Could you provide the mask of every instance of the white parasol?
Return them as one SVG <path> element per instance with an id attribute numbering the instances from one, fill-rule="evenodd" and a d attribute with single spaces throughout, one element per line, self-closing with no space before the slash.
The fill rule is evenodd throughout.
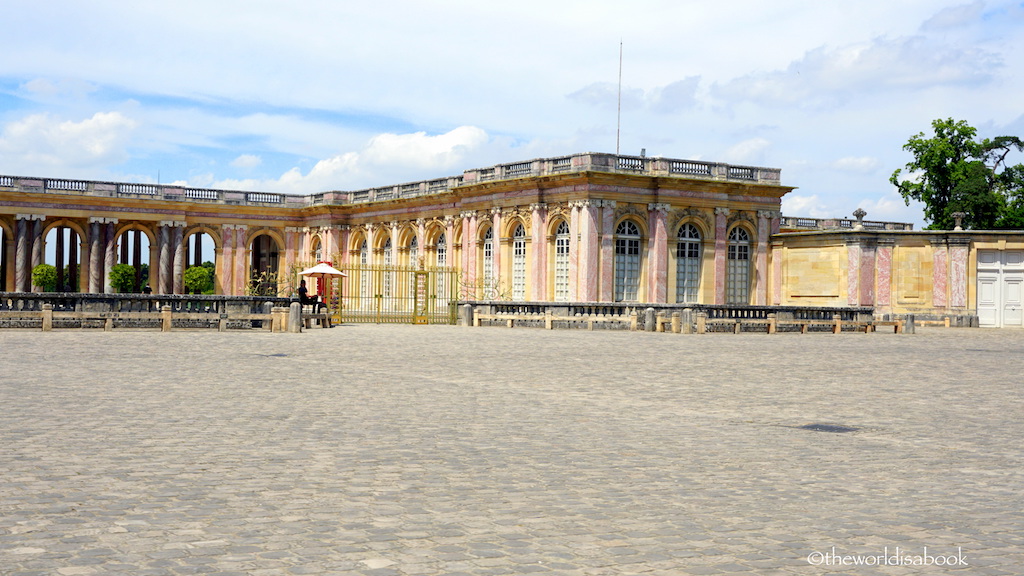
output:
<path id="1" fill-rule="evenodd" d="M 323 262 L 300 272 L 299 275 L 323 278 L 327 276 L 346 276 L 348 275 L 334 268 L 328 264 Z"/>

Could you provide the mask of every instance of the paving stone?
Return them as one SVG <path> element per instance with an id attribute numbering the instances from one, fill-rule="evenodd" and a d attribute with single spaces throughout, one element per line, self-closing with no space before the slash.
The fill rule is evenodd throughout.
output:
<path id="1" fill-rule="evenodd" d="M 410 576 L 546 573 L 595 576 L 633 574 L 820 574 L 849 572 L 848 567 L 808 564 L 814 552 L 873 555 L 898 547 L 907 554 L 954 554 L 961 549 L 971 565 L 940 573 L 1015 574 L 1024 563 L 1019 495 L 1024 488 L 1020 376 L 1024 371 L 1024 332 L 971 329 L 922 329 L 915 335 L 708 335 L 395 326 L 344 326 L 299 334 L 180 332 L 0 332 L 6 363 L 0 379 L 0 431 L 0 565 L 6 573 L 21 575 L 153 574 L 372 574 Z M 810 423 L 857 428 L 844 434 L 802 428 Z M 857 574 L 883 574 L 899 568 L 862 569 Z"/>

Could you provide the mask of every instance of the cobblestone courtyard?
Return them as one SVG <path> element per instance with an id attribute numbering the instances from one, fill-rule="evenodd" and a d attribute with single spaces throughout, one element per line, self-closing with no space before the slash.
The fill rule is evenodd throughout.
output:
<path id="1" fill-rule="evenodd" d="M 920 329 L 918 334 L 706 335 L 406 326 L 346 326 L 300 334 L 188 332 L 0 332 L 5 359 L 0 386 L 0 573 L 8 575 L 360 574 L 375 575 L 546 574 L 577 575 L 666 574 L 1019 574 L 1024 562 L 1022 374 L 1024 370 L 1024 332 L 974 329 Z M 831 553 L 869 563 L 886 553 L 894 559 L 960 556 L 968 567 L 838 565 Z M 799 428 L 812 423 L 845 425 L 859 430 L 836 434 Z"/>

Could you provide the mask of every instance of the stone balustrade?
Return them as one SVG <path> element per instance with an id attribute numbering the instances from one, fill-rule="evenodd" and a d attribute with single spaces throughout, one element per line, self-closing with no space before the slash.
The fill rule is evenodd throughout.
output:
<path id="1" fill-rule="evenodd" d="M 338 205 L 393 200 L 444 193 L 463 185 L 493 181 L 581 172 L 627 173 L 654 176 L 776 184 L 780 184 L 780 169 L 739 166 L 704 161 L 593 153 L 584 154 L 516 162 L 468 170 L 461 175 L 351 191 L 334 191 L 317 193 L 303 196 L 264 192 L 194 188 L 171 185 L 0 176 L 0 188 L 10 188 L 17 192 L 34 193 L 55 193 L 85 196 L 139 198 L 236 205 L 300 207 L 325 204 Z"/>
<path id="2" fill-rule="evenodd" d="M 794 217 L 782 217 L 780 221 L 781 228 L 795 230 L 854 230 L 858 221 L 854 219 L 848 219 L 832 218 L 826 219 Z M 913 224 L 909 223 L 870 221 L 862 221 L 861 224 L 865 230 L 890 230 L 897 231 L 904 230 L 909 231 L 913 230 Z"/>

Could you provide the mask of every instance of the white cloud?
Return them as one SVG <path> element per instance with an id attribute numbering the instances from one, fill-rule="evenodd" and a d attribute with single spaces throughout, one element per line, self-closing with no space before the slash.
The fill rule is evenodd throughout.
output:
<path id="1" fill-rule="evenodd" d="M 243 154 L 234 159 L 231 163 L 231 166 L 238 168 L 246 169 L 255 168 L 262 164 L 261 156 L 249 154 Z"/>
<path id="2" fill-rule="evenodd" d="M 230 189 L 261 190 L 300 194 L 331 190 L 351 190 L 378 185 L 396 184 L 405 181 L 452 175 L 469 167 L 464 164 L 471 154 L 483 148 L 490 140 L 486 132 L 474 126 L 462 126 L 443 134 L 431 136 L 423 132 L 407 134 L 381 134 L 372 138 L 362 150 L 338 154 L 321 160 L 305 173 L 298 167 L 293 167 L 275 180 L 248 179 L 244 180 L 228 179 L 212 183 L 213 187 Z"/>
<path id="3" fill-rule="evenodd" d="M 762 163 L 767 149 L 771 147 L 771 142 L 765 138 L 755 137 L 738 143 L 727 150 L 723 156 L 723 161 L 734 164 L 752 164 L 756 165 Z"/>
<path id="4" fill-rule="evenodd" d="M 7 124 L 0 135 L 0 157 L 6 173 L 18 173 L 19 168 L 30 167 L 34 170 L 70 167 L 78 168 L 116 164 L 128 158 L 126 147 L 134 130 L 138 126 L 137 122 L 117 112 L 98 112 L 91 117 L 77 122 L 59 119 L 47 114 L 34 114 Z"/>
<path id="5" fill-rule="evenodd" d="M 877 158 L 871 157 L 846 157 L 838 160 L 832 164 L 832 167 L 837 170 L 849 172 L 871 173 L 878 169 L 880 162 Z"/>
<path id="6" fill-rule="evenodd" d="M 941 10 L 922 24 L 922 30 L 939 30 L 960 27 L 975 21 L 980 17 L 984 9 L 984 1 L 978 0 L 977 1 L 961 5 L 948 7 Z"/>

